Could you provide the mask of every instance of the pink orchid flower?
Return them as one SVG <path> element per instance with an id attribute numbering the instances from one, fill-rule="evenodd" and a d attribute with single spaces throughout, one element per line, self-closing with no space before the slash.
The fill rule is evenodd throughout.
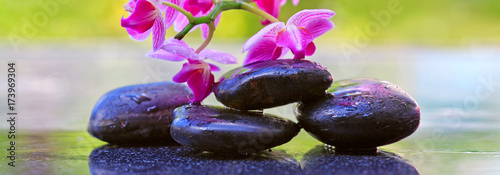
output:
<path id="1" fill-rule="evenodd" d="M 204 62 L 205 59 L 210 59 L 219 63 L 228 64 L 232 64 L 237 63 L 237 58 L 229 54 L 214 50 L 205 49 L 198 54 L 195 50 L 187 45 L 184 41 L 171 38 L 166 40 L 160 49 L 156 52 L 152 50 L 146 54 L 146 56 L 170 61 L 182 61 L 187 60 L 188 62 L 184 64 L 180 72 L 179 72 L 173 77 L 173 81 L 179 83 L 187 82 L 188 85 L 192 90 L 194 94 L 194 99 L 190 102 L 197 103 L 203 101 L 212 91 L 212 87 L 214 83 L 214 77 L 211 71 L 220 71 L 220 68 L 212 64 Z"/>
<path id="2" fill-rule="evenodd" d="M 185 0 L 181 6 L 182 8 L 191 13 L 194 17 L 198 17 L 208 15 L 215 6 L 212 0 Z M 183 15 L 178 15 L 174 23 L 174 29 L 176 32 L 180 32 L 189 22 L 188 18 Z M 203 39 L 204 39 L 208 36 L 209 30 L 209 26 L 206 24 L 201 24 L 200 26 Z M 215 20 L 214 23 L 216 27 L 220 20 L 220 14 Z M 192 30 L 192 31 L 198 28 L 198 26 L 195 26 Z"/>
<path id="3" fill-rule="evenodd" d="M 180 72 L 179 72 L 173 77 L 173 81 L 178 83 L 182 83 L 187 82 L 188 86 L 192 89 L 194 95 L 194 99 L 191 100 L 192 103 L 198 103 L 204 100 L 212 91 L 213 86 L 214 82 L 214 76 L 211 72 L 211 66 L 207 63 L 203 61 L 199 60 L 189 60 L 188 63 L 184 63 L 182 68 Z"/>
<path id="4" fill-rule="evenodd" d="M 122 27 L 126 28 L 127 31 L 131 39 L 138 41 L 144 41 L 149 37 L 152 32 L 153 35 L 153 50 L 158 50 L 161 46 L 161 44 L 165 41 L 166 29 L 170 27 L 177 16 L 179 12 L 173 8 L 165 6 L 161 4 L 162 0 L 131 0 L 126 4 L 124 6 L 125 10 L 129 12 L 130 16 L 127 18 L 122 17 L 121 22 Z M 182 3 L 185 0 L 168 0 L 168 1 L 178 5 Z M 163 18 L 162 13 L 165 13 L 165 18 Z"/>
<path id="5" fill-rule="evenodd" d="M 253 0 L 259 8 L 263 9 L 264 11 L 270 14 L 276 18 L 279 16 L 280 10 L 282 6 L 286 4 L 287 0 Z M 262 25 L 266 25 L 271 23 L 270 22 L 269 20 L 263 20 L 265 21 L 261 21 Z M 299 2 L 299 0 L 292 0 L 293 5 L 295 5 L 296 6 Z"/>
<path id="6" fill-rule="evenodd" d="M 313 40 L 321 35 L 334 28 L 333 21 L 327 20 L 335 15 L 333 11 L 325 9 L 318 10 L 304 10 L 297 13 L 288 20 L 286 25 L 282 22 L 273 23 L 265 27 L 260 31 L 249 39 L 243 46 L 243 52 L 249 51 L 244 61 L 244 65 L 267 60 L 274 60 L 280 58 L 290 51 L 295 55 L 294 59 L 303 59 L 307 56 L 311 56 L 315 52 L 316 48 Z"/>

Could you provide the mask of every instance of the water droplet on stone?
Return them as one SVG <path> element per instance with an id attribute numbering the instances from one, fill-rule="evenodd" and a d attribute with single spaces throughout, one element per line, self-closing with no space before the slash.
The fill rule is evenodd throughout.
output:
<path id="1" fill-rule="evenodd" d="M 128 97 L 132 100 L 138 104 L 140 104 L 145 101 L 151 101 L 151 97 L 150 99 L 146 94 L 134 94 L 130 95 L 127 95 L 127 97 Z"/>
<path id="2" fill-rule="evenodd" d="M 121 127 L 123 127 L 123 128 L 127 126 L 128 122 L 126 121 L 122 122 L 121 123 Z"/>
<path id="3" fill-rule="evenodd" d="M 406 107 L 407 107 L 407 104 L 405 102 L 401 102 L 402 105 Z"/>
<path id="4" fill-rule="evenodd" d="M 348 111 L 353 111 L 357 110 L 357 106 L 358 107 L 356 103 L 355 105 L 349 106 L 344 106 L 344 109 Z"/>
<path id="5" fill-rule="evenodd" d="M 154 106 L 147 108 L 147 110 L 148 113 L 153 113 L 158 111 L 158 110 L 157 106 Z"/>
<path id="6" fill-rule="evenodd" d="M 347 93 L 344 95 L 342 96 L 345 97 L 353 97 L 361 95 L 363 95 L 363 93 L 359 91 L 355 91 L 357 92 Z"/>

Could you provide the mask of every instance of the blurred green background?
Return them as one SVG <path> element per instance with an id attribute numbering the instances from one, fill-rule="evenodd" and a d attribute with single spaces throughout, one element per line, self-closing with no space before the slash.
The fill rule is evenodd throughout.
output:
<path id="1" fill-rule="evenodd" d="M 302 9 L 308 9 L 325 8 L 333 10 L 338 14 L 332 18 L 336 25 L 336 29 L 328 33 L 324 38 L 347 39 L 355 37 L 372 22 L 376 22 L 377 18 L 372 14 L 388 9 L 393 3 L 398 4 L 399 13 L 391 14 L 391 18 L 378 34 L 370 37 L 372 43 L 401 43 L 433 45 L 455 46 L 468 38 L 476 38 L 488 40 L 500 38 L 500 1 L 492 0 L 442 0 L 438 1 L 430 0 L 413 1 L 409 0 L 379 0 L 363 1 L 341 0 L 302 0 L 297 8 L 289 2 L 283 7 L 280 20 L 285 21 L 292 15 Z M 68 0 L 25 0 L 17 1 L 1 0 L 0 13 L 0 36 L 5 37 L 12 33 L 22 34 L 20 30 L 27 21 L 42 21 L 38 28 L 37 26 L 36 37 L 68 37 L 72 38 L 99 37 L 127 37 L 125 30 L 120 27 L 120 18 L 126 14 L 122 7 L 126 0 L 101 1 L 97 0 L 76 1 Z M 255 15 L 242 11 L 230 11 L 225 13 L 215 35 L 218 38 L 249 37 L 262 28 Z M 49 18 L 45 19 L 39 12 L 46 12 L 44 7 L 48 7 L 53 14 L 49 14 Z M 58 8 L 54 10 L 50 5 L 54 2 L 58 4 Z M 199 37 L 198 33 L 188 37 Z M 173 35 L 171 28 L 168 34 Z"/>

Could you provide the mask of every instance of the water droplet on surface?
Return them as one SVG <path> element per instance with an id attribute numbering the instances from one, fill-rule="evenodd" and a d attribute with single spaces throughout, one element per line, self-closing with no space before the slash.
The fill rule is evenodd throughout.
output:
<path id="1" fill-rule="evenodd" d="M 126 121 L 122 122 L 121 123 L 121 127 L 123 127 L 123 128 L 127 126 L 128 122 Z"/>
<path id="2" fill-rule="evenodd" d="M 158 110 L 157 106 L 154 106 L 147 108 L 147 110 L 148 113 L 153 113 L 158 111 Z"/>
<path id="3" fill-rule="evenodd" d="M 407 107 L 407 104 L 405 102 L 401 102 L 402 105 L 406 107 Z"/>
<path id="4" fill-rule="evenodd" d="M 363 93 L 359 91 L 355 91 L 357 92 L 348 93 L 342 96 L 345 97 L 353 97 L 361 95 L 363 95 Z"/>
<path id="5" fill-rule="evenodd" d="M 126 96 L 130 98 L 130 99 L 138 104 L 140 104 L 145 101 L 151 101 L 151 97 L 150 99 L 146 94 L 131 94 L 133 95 L 128 95 Z"/>
<path id="6" fill-rule="evenodd" d="M 345 106 L 344 109 L 348 111 L 353 111 L 357 110 L 357 105 L 352 105 L 354 106 Z"/>

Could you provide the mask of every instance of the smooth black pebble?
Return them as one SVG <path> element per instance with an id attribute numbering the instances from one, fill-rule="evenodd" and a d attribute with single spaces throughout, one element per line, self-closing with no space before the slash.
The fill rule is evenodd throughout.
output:
<path id="1" fill-rule="evenodd" d="M 88 128 L 89 133 L 99 139 L 114 144 L 129 144 L 138 145 L 175 143 L 170 135 L 170 125 L 173 120 L 173 111 L 178 107 L 184 105 L 189 104 L 189 98 L 192 98 L 192 94 L 189 88 L 185 85 L 172 82 L 162 82 L 158 83 L 146 84 L 122 87 L 111 91 L 103 95 L 96 104 L 92 112 L 89 123 Z"/>
<path id="2" fill-rule="evenodd" d="M 322 95 L 332 84 L 333 78 L 327 69 L 317 63 L 306 60 L 282 59 L 259 62 L 232 70 L 223 75 L 219 83 L 214 88 L 214 93 L 217 100 L 226 106 L 237 109 L 245 110 L 249 110 L 270 108 L 308 99 Z"/>
<path id="3" fill-rule="evenodd" d="M 335 81 L 324 97 L 313 101 L 301 102 L 297 107 L 296 114 L 300 125 L 310 134 L 317 139 L 324 143 L 335 146 L 337 150 L 375 149 L 380 146 L 396 142 L 412 134 L 418 127 L 420 120 L 420 109 L 417 103 L 411 96 L 396 85 L 388 82 L 375 79 L 349 79 L 347 80 Z"/>
<path id="4" fill-rule="evenodd" d="M 174 114 L 175 118 L 171 126 L 171 131 L 172 138 L 182 145 L 202 150 L 216 152 L 222 152 L 242 154 L 254 153 L 261 150 L 265 150 L 286 143 L 296 136 L 300 130 L 299 126 L 293 121 L 275 116 L 256 112 L 244 112 L 220 107 L 200 105 L 186 105 L 175 109 Z"/>

